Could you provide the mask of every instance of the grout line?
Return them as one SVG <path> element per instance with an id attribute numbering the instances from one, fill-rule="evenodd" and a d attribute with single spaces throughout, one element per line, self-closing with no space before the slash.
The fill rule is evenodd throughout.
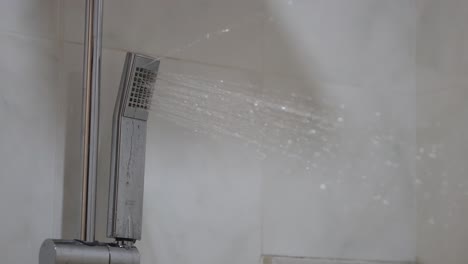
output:
<path id="1" fill-rule="evenodd" d="M 158 58 L 168 59 L 169 60 L 180 61 L 197 64 L 203 65 L 205 66 L 221 68 L 230 70 L 234 70 L 249 73 L 253 73 L 262 74 L 261 70 L 250 69 L 233 66 L 227 65 L 222 65 L 213 63 L 209 63 L 197 60 L 188 59 L 176 57 L 166 56 L 162 56 L 154 53 L 137 50 L 132 50 L 124 48 L 107 47 L 103 46 L 103 50 L 115 51 L 127 53 L 125 52 L 140 52 L 147 55 Z M 83 45 L 83 43 L 78 41 L 75 41 L 65 40 L 62 42 L 69 44 L 79 45 Z"/>
<path id="2" fill-rule="evenodd" d="M 59 42 L 60 42 L 60 40 L 55 38 L 51 38 L 43 36 L 31 35 L 26 34 L 14 31 L 6 30 L 0 30 L 0 35 L 4 35 L 18 37 L 26 39 L 42 41 Z"/>
<path id="3" fill-rule="evenodd" d="M 61 40 L 57 37 L 52 37 L 44 35 L 36 34 L 29 34 L 17 31 L 5 29 L 1 29 L 0 27 L 0 35 L 3 34 L 13 36 L 18 36 L 31 39 L 42 40 L 55 41 L 59 41 Z"/>
<path id="4" fill-rule="evenodd" d="M 376 260 L 357 259 L 335 258 L 331 258 L 309 257 L 289 256 L 285 255 L 264 255 L 265 259 L 271 262 L 275 259 L 282 259 L 291 261 L 292 260 L 303 261 L 307 261 L 311 264 L 330 264 L 334 263 L 339 264 L 415 264 L 415 261 L 398 261 Z"/>
<path id="5" fill-rule="evenodd" d="M 117 51 L 126 53 L 127 52 L 140 52 L 147 55 L 171 60 L 188 62 L 189 63 L 199 64 L 211 67 L 216 67 L 220 68 L 227 69 L 262 75 L 275 76 L 284 78 L 297 79 L 303 79 L 303 77 L 290 74 L 286 74 L 282 72 L 266 72 L 264 69 L 264 61 L 262 57 L 261 65 L 259 70 L 245 68 L 228 65 L 224 65 L 213 63 L 204 62 L 199 60 L 188 59 L 184 58 L 168 56 L 162 56 L 154 53 L 137 50 L 133 50 L 125 48 L 107 47 L 103 46 L 103 50 Z M 79 41 L 67 40 L 62 41 L 68 44 L 83 45 L 83 43 Z M 262 42 L 265 42 L 264 37 Z M 264 51 L 262 47 L 262 52 Z"/>
<path id="6" fill-rule="evenodd" d="M 265 198 L 265 172 L 264 165 L 265 163 L 262 159 L 260 162 L 260 173 L 261 171 L 260 180 L 260 253 L 262 264 L 272 264 L 272 258 L 267 258 L 263 257 L 265 249 L 264 236 L 265 232 L 264 228 L 265 216 L 264 204 L 266 199 Z M 261 85 L 260 92 L 262 95 L 265 91 L 265 80 L 266 76 L 265 69 L 265 54 L 266 40 L 265 42 L 266 36 L 266 28 L 267 24 L 265 19 L 263 18 L 261 28 L 262 32 L 261 33 L 262 36 L 261 41 L 261 60 L 260 64 L 261 70 Z M 263 6 L 264 10 L 266 10 L 266 6 Z M 265 142 L 261 142 L 262 146 Z"/>
<path id="7" fill-rule="evenodd" d="M 413 18 L 411 30 L 415 33 L 410 37 L 411 45 L 411 51 L 410 51 L 413 55 L 411 60 L 412 64 L 411 67 L 413 70 L 411 84 L 413 90 L 412 94 L 413 98 L 413 104 L 417 106 L 418 96 L 418 86 L 417 82 L 418 74 L 418 67 L 417 63 L 418 55 L 417 53 L 418 49 L 417 47 L 418 43 L 418 31 L 420 18 L 418 10 L 418 5 L 417 1 L 413 1 L 411 5 L 414 10 L 416 10 L 416 14 Z M 412 223 L 411 228 L 415 229 L 413 236 L 413 249 L 415 257 L 415 263 L 417 263 L 419 234 L 418 227 L 418 221 L 420 212 L 420 208 L 418 206 L 418 197 L 419 193 L 417 187 L 415 186 L 415 182 L 418 177 L 417 164 L 416 160 L 412 159 L 409 164 L 410 168 L 409 167 L 412 182 L 410 184 L 412 187 L 412 193 L 413 197 L 412 202 L 414 209 L 412 212 Z M 415 152 L 419 149 L 418 146 L 417 126 L 412 132 L 412 136 L 411 137 L 414 143 L 413 148 L 409 150 L 412 157 L 416 157 Z M 411 117 L 414 124 L 416 123 L 418 112 L 415 108 Z"/>

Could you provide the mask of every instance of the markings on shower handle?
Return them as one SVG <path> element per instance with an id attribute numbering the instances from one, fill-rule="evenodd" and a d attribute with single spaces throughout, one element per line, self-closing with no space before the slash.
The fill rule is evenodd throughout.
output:
<path id="1" fill-rule="evenodd" d="M 136 203 L 136 201 L 134 200 L 126 200 L 125 203 L 126 206 L 134 206 Z"/>

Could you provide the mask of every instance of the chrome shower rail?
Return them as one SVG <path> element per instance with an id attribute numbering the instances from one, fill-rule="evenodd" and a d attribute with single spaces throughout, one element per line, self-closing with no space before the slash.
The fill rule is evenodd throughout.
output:
<path id="1" fill-rule="evenodd" d="M 138 249 L 131 244 L 119 243 L 101 243 L 95 240 L 96 200 L 98 149 L 100 80 L 102 37 L 102 20 L 103 0 L 86 0 L 85 40 L 84 45 L 83 84 L 82 139 L 82 191 L 81 214 L 81 227 L 80 240 L 47 239 L 42 243 L 39 254 L 39 264 L 140 264 L 140 256 Z"/>
<path id="2" fill-rule="evenodd" d="M 102 34 L 103 4 L 103 0 L 86 0 L 85 30 L 84 47 L 83 76 L 83 87 L 82 138 L 82 191 L 81 214 L 81 228 L 80 239 L 84 241 L 95 241 L 95 236 L 96 188 L 97 182 L 97 171 L 99 124 L 100 83 L 101 63 Z"/>

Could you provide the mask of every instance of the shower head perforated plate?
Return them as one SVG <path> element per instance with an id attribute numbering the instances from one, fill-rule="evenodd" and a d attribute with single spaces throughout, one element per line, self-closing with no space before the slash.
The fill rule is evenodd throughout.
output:
<path id="1" fill-rule="evenodd" d="M 128 77 L 126 88 L 126 95 L 124 99 L 124 109 L 123 113 L 125 117 L 135 118 L 145 120 L 147 120 L 149 111 L 152 103 L 152 97 L 154 92 L 158 69 L 159 67 L 159 60 L 141 55 L 135 54 Z"/>

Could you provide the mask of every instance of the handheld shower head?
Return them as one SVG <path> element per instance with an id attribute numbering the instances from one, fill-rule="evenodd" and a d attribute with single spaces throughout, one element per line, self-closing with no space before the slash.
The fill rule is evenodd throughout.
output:
<path id="1" fill-rule="evenodd" d="M 109 205 L 107 231 L 107 236 L 124 241 L 133 241 L 141 239 L 143 193 L 145 160 L 146 126 L 159 65 L 159 60 L 142 55 L 128 52 L 126 58 L 116 104 L 114 109 L 113 124 L 111 168 L 109 196 Z"/>

